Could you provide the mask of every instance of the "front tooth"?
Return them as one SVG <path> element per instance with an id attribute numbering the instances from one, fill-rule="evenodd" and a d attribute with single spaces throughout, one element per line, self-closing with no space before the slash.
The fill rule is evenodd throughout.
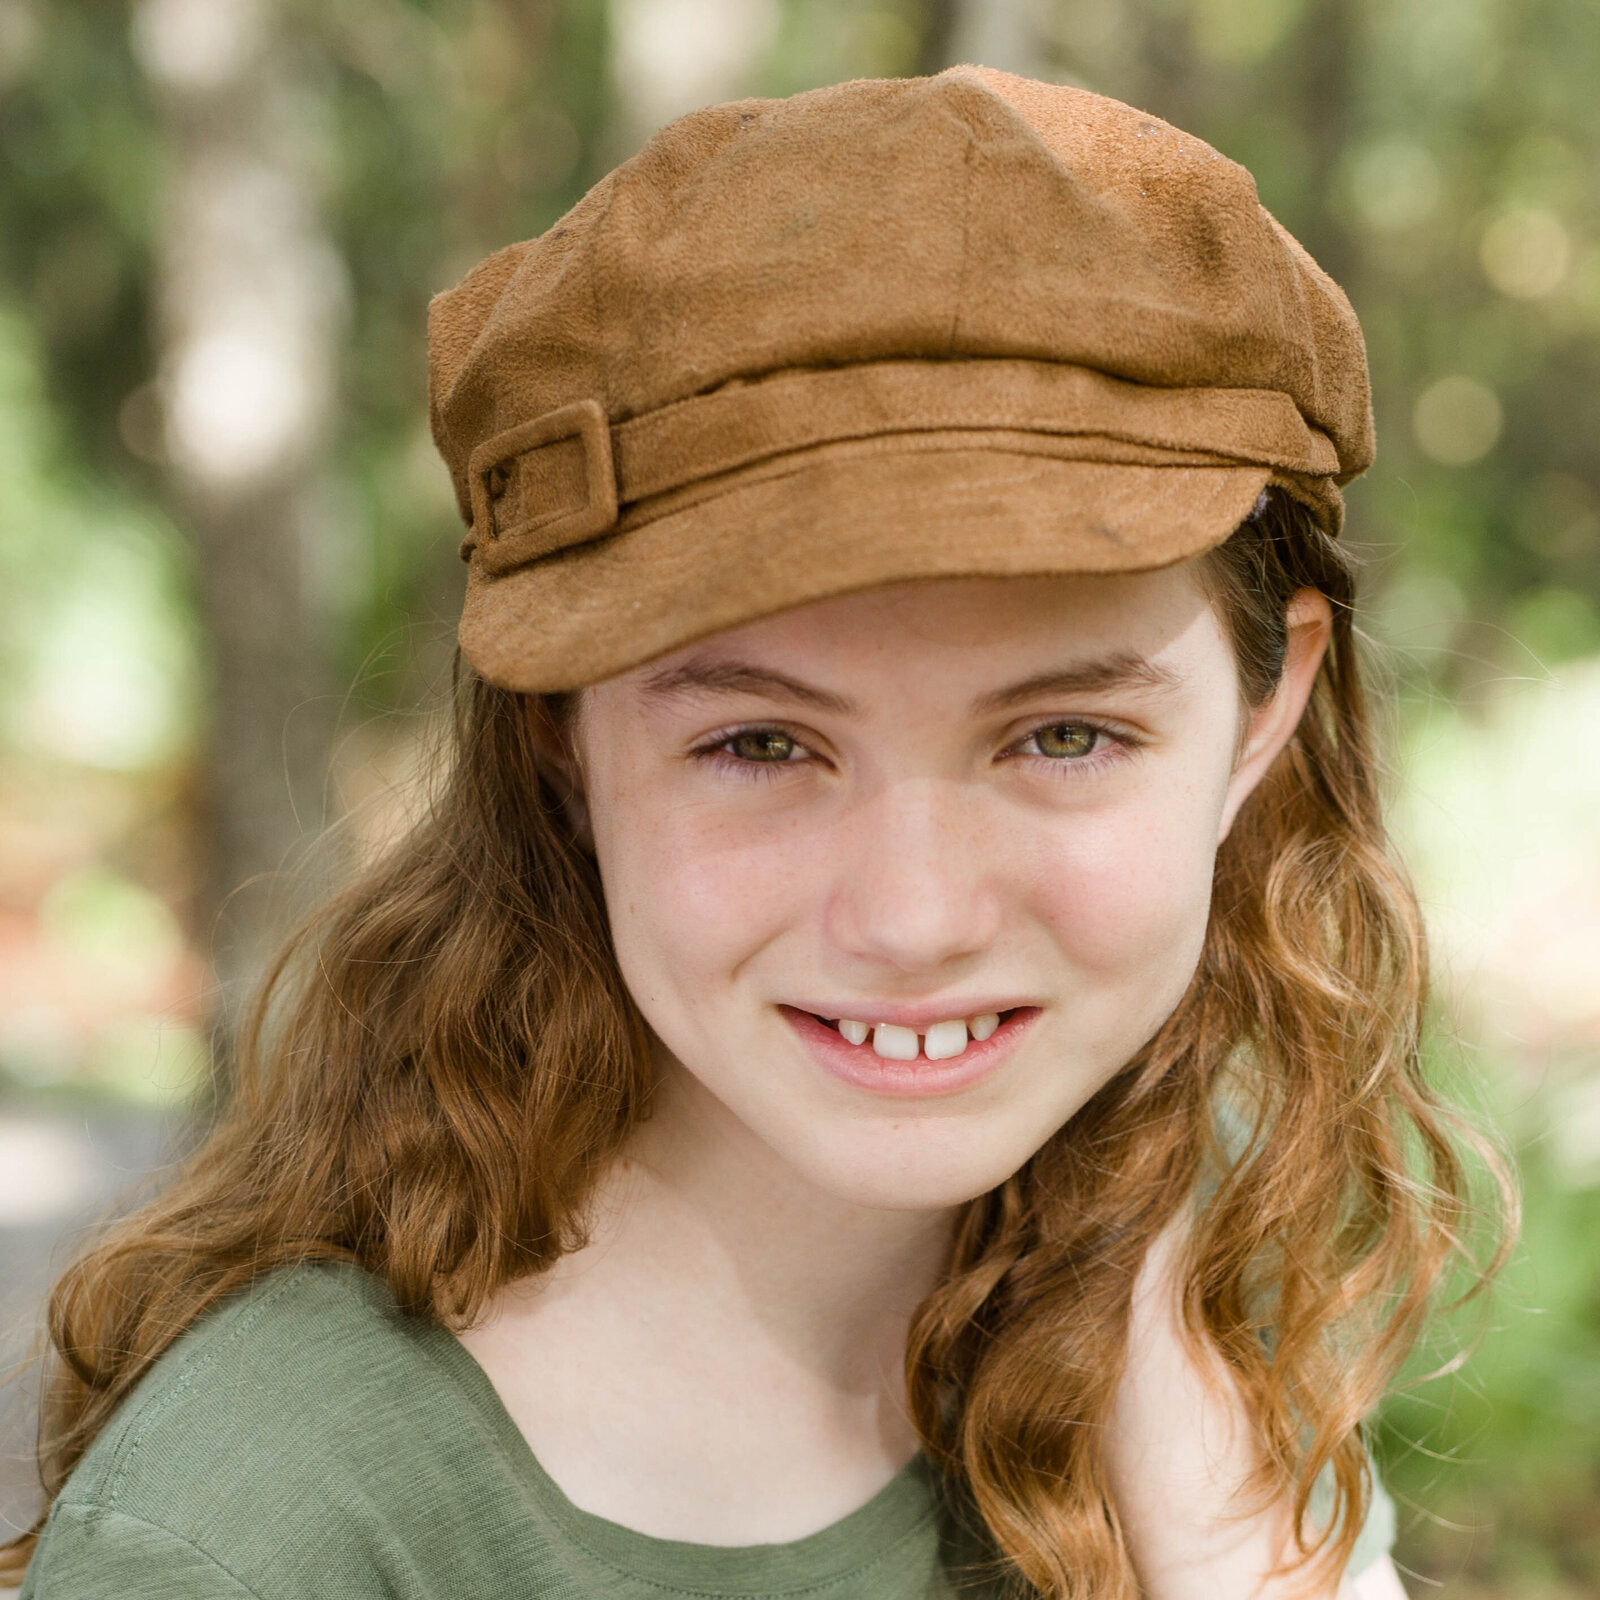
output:
<path id="1" fill-rule="evenodd" d="M 894 1025 L 879 1024 L 873 1031 L 873 1048 L 878 1057 L 907 1061 L 915 1060 L 919 1053 L 919 1037 L 915 1029 Z"/>
<path id="2" fill-rule="evenodd" d="M 865 1022 L 848 1019 L 840 1019 L 837 1024 L 839 1033 L 850 1043 L 858 1046 L 864 1044 L 872 1030 Z"/>
<path id="3" fill-rule="evenodd" d="M 928 1028 L 924 1040 L 924 1053 L 929 1060 L 939 1060 L 953 1058 L 964 1052 L 968 1041 L 968 1031 L 965 1019 L 936 1023 Z"/>
<path id="4" fill-rule="evenodd" d="M 989 1038 L 998 1028 L 1000 1021 L 999 1015 L 995 1013 L 988 1013 L 971 1018 L 967 1025 L 973 1038 L 981 1042 Z"/>

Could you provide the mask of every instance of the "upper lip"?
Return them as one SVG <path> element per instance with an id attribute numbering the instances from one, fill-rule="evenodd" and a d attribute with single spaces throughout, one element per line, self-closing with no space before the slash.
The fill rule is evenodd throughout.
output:
<path id="1" fill-rule="evenodd" d="M 847 1002 L 842 1009 L 837 1003 L 813 1004 L 806 1002 L 790 1002 L 795 1008 L 832 1021 L 847 1019 L 872 1025 L 889 1024 L 921 1031 L 936 1023 L 1019 1009 L 1034 1003 L 1023 999 L 980 995 L 971 999 L 953 999 L 917 1004 L 908 1004 L 885 1001 Z"/>

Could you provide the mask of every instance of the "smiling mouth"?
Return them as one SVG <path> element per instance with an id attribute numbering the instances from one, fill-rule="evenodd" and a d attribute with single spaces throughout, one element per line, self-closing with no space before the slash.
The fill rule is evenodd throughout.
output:
<path id="1" fill-rule="evenodd" d="M 971 1040 L 986 1041 L 1022 1007 L 932 1023 L 922 1030 L 894 1024 L 872 1024 L 854 1019 L 825 1017 L 815 1013 L 806 1013 L 854 1046 L 870 1050 L 880 1058 L 908 1062 L 922 1058 L 932 1061 L 950 1060 L 963 1054 Z"/>

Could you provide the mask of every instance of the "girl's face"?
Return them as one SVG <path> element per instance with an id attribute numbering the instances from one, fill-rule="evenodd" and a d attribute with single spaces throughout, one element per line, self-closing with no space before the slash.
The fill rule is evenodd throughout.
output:
<path id="1" fill-rule="evenodd" d="M 920 581 L 826 600 L 727 632 L 601 684 L 583 695 L 573 739 L 621 972 L 658 1042 L 666 1105 L 686 1112 L 695 1138 L 733 1144 L 838 1199 L 895 1210 L 947 1208 L 1003 1182 L 1131 1058 L 1174 1010 L 1195 970 L 1206 931 L 1215 851 L 1241 803 L 1298 721 L 1327 633 L 1325 601 L 1306 594 L 1291 613 L 1291 665 L 1276 699 L 1253 713 L 1242 707 L 1231 649 L 1193 563 L 1153 573 L 1092 578 Z"/>

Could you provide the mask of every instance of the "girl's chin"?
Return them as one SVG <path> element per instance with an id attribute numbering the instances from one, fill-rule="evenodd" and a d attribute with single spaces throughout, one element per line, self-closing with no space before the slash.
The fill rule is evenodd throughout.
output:
<path id="1" fill-rule="evenodd" d="M 857 1123 L 825 1129 L 788 1129 L 781 1145 L 769 1135 L 768 1142 L 809 1188 L 843 1204 L 874 1212 L 933 1215 L 947 1213 L 998 1187 L 1021 1168 L 1041 1141 L 1015 1125 L 990 1126 L 987 1118 L 959 1116 L 952 1119 L 905 1117 L 894 1127 Z"/>

